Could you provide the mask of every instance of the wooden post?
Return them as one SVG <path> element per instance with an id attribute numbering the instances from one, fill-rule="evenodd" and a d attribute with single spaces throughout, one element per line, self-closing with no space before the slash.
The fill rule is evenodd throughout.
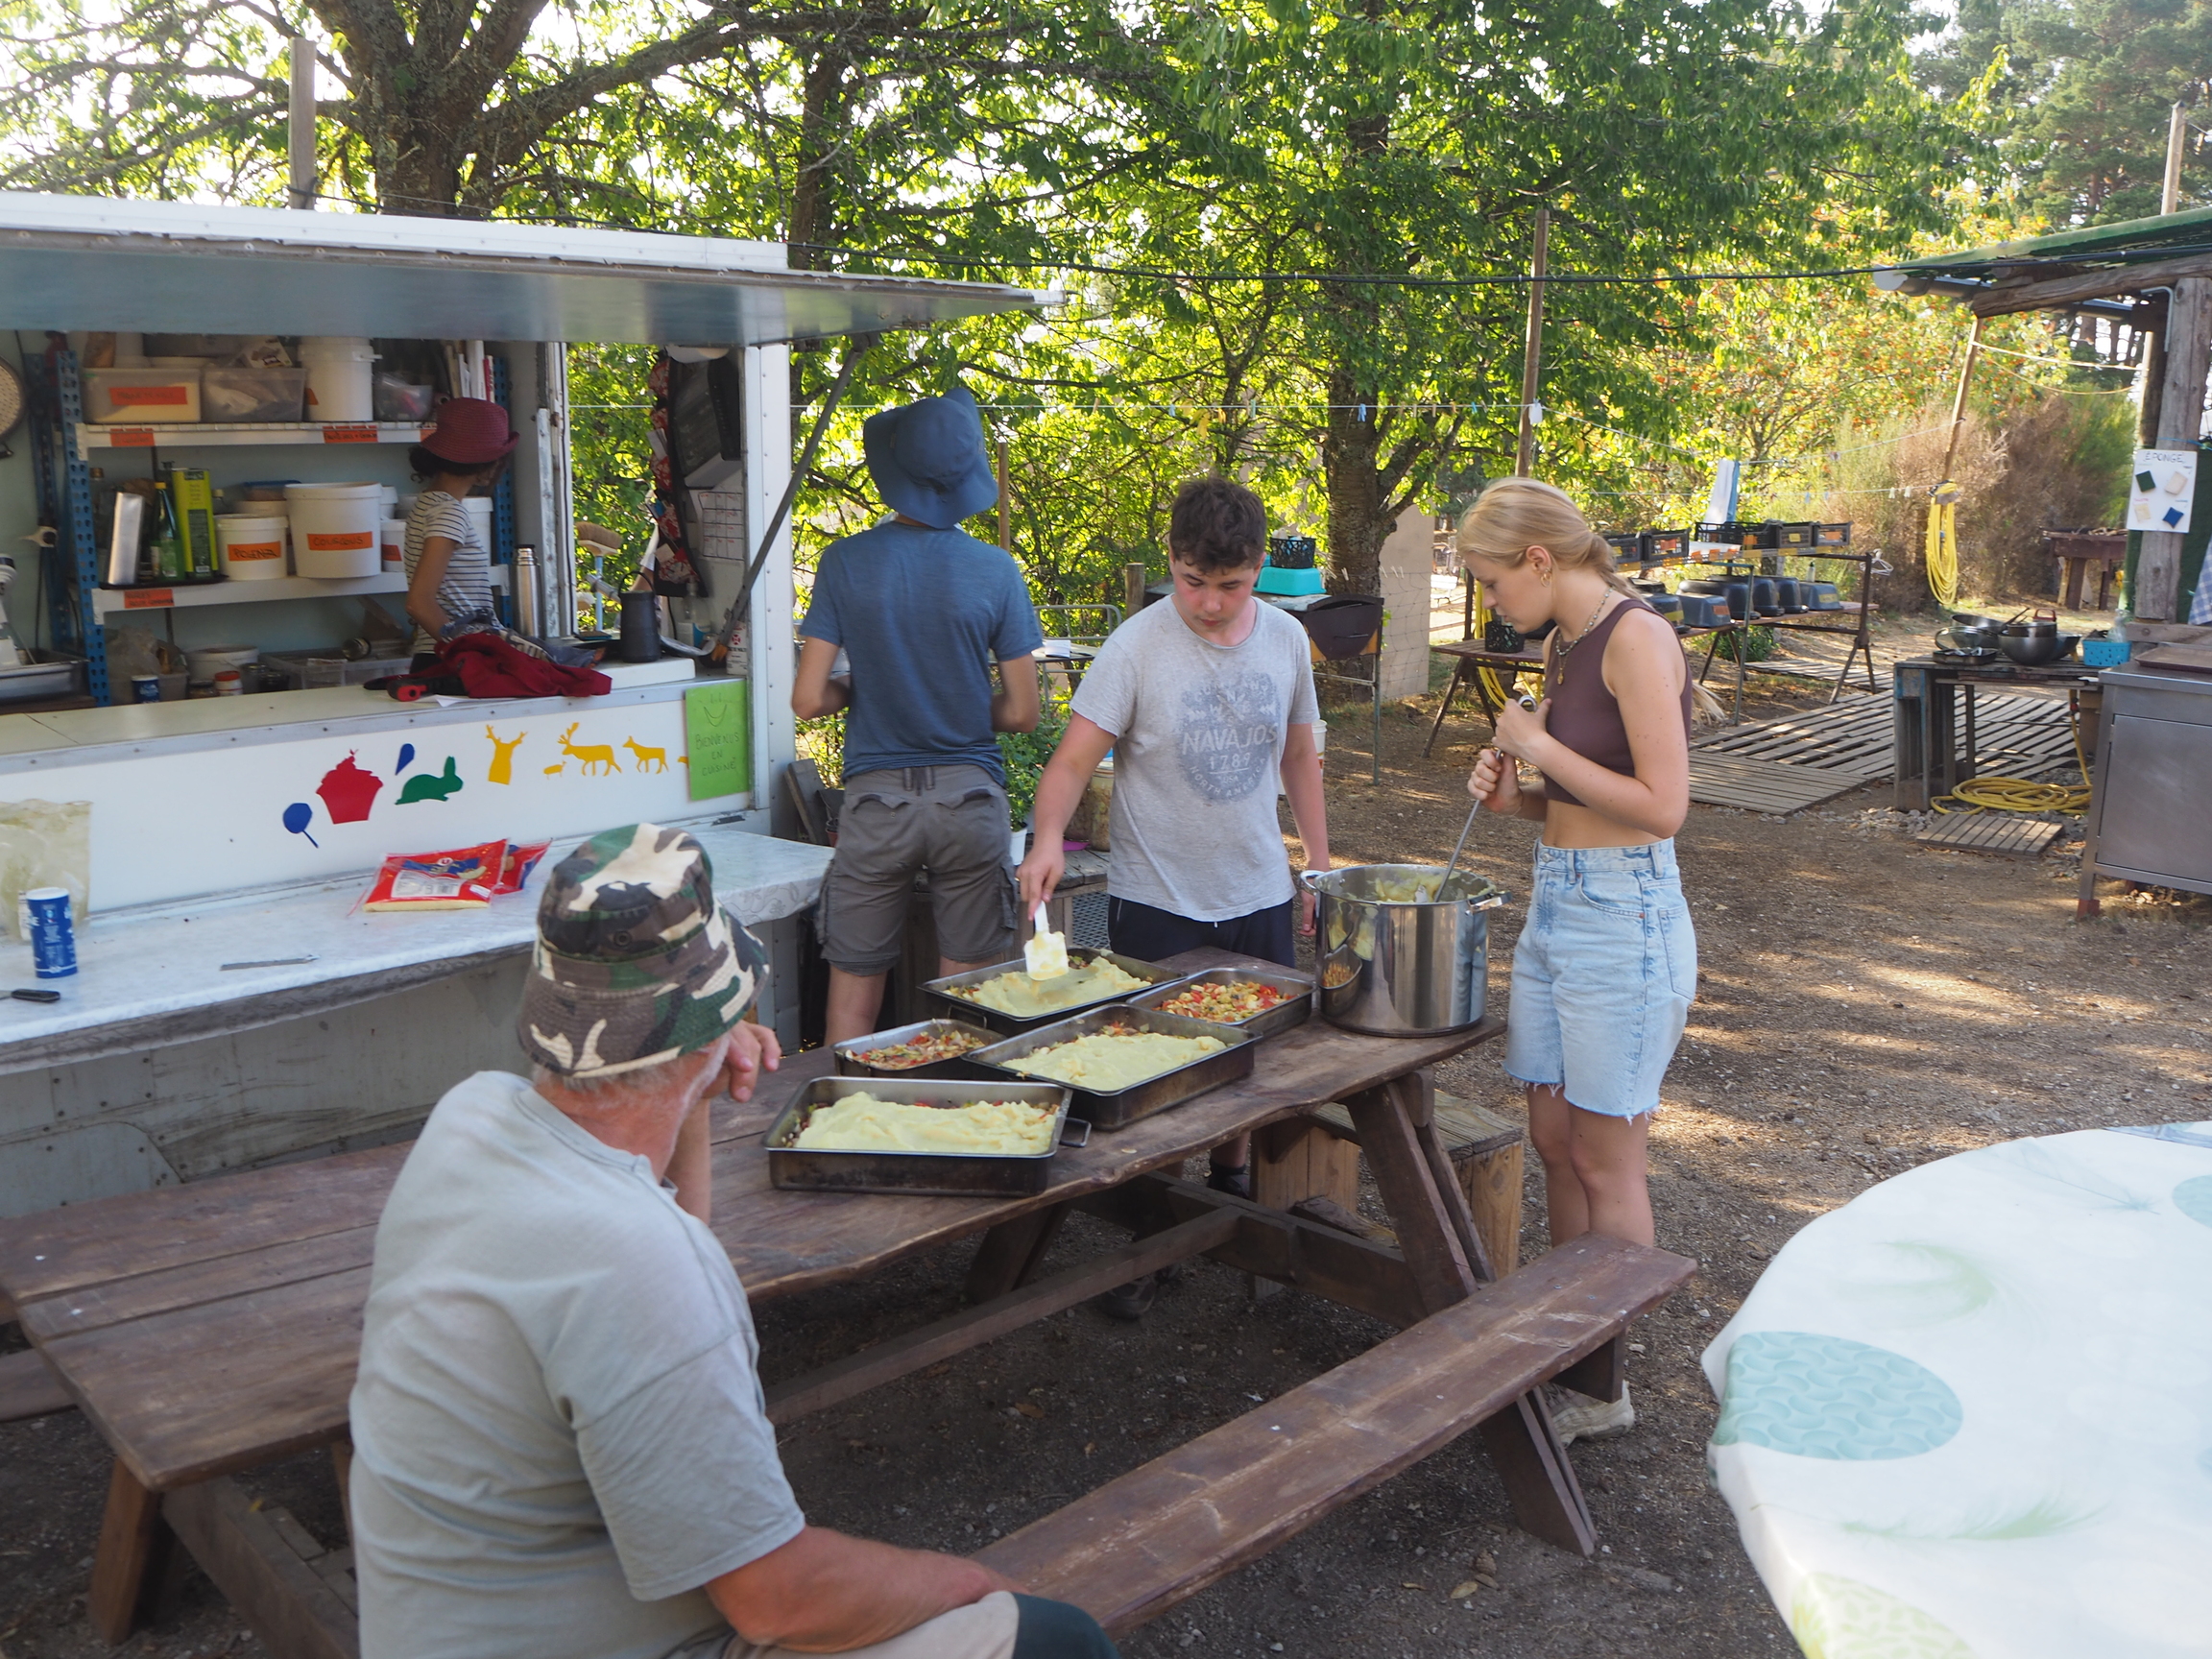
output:
<path id="1" fill-rule="evenodd" d="M 1122 610 L 1124 618 L 1134 616 L 1144 605 L 1144 597 L 1149 568 L 1143 564 L 1128 564 L 1121 566 L 1122 582 Z"/>
<path id="2" fill-rule="evenodd" d="M 2200 433 L 2208 369 L 2212 364 L 2212 278 L 2193 276 L 2176 279 L 2168 306 L 2157 448 L 2176 450 L 2192 446 Z M 2179 591 L 2180 561 L 2184 536 L 2163 532 L 2145 532 L 2142 536 L 2129 606 L 2135 618 L 2152 622 L 2176 621 Z"/>
<path id="3" fill-rule="evenodd" d="M 290 78 L 288 114 L 288 205 L 296 209 L 313 209 L 316 204 L 317 167 L 316 163 L 317 61 L 315 44 L 311 39 L 296 37 L 290 41 Z"/>
<path id="4" fill-rule="evenodd" d="M 1962 426 L 1971 377 L 1977 365 L 1985 319 L 1977 315 L 1973 324 L 1967 351 L 1955 396 L 1951 428 L 1940 476 L 1942 480 L 1948 480 Z"/>
<path id="5" fill-rule="evenodd" d="M 2186 104 L 2176 101 L 2171 108 L 2170 127 L 2166 153 L 2160 209 L 2161 215 L 2175 213 L 2178 204 L 2181 160 L 2187 129 Z"/>
<path id="6" fill-rule="evenodd" d="M 1522 391 L 1515 475 L 1528 476 L 1532 466 L 1534 443 L 1533 408 L 1539 391 L 1545 282 L 1548 250 L 1548 208 L 1538 207 L 1535 213 L 1522 382 Z"/>

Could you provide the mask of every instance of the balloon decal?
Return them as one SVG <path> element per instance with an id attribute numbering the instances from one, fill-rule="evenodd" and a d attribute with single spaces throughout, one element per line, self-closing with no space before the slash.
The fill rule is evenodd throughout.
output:
<path id="1" fill-rule="evenodd" d="M 290 832 L 305 836 L 311 845 L 319 848 L 319 844 L 311 834 L 307 834 L 307 829 L 313 818 L 313 808 L 307 803 L 294 803 L 287 806 L 282 813 L 283 827 Z"/>

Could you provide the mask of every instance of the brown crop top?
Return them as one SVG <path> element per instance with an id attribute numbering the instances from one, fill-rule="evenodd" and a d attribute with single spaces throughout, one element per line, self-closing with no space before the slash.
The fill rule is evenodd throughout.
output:
<path id="1" fill-rule="evenodd" d="M 1618 701 L 1602 681 L 1602 661 L 1611 635 L 1622 616 L 1633 610 L 1652 610 L 1639 598 L 1617 605 L 1581 638 L 1564 660 L 1548 660 L 1545 675 L 1551 705 L 1547 729 L 1551 734 L 1575 753 L 1622 775 L 1634 776 L 1634 760 Z M 1562 784 L 1546 776 L 1546 800 L 1585 805 Z M 1686 739 L 1691 732 L 1693 698 L 1686 672 L 1680 700 Z M 1556 652 L 1557 633 L 1553 632 L 1551 651 Z"/>

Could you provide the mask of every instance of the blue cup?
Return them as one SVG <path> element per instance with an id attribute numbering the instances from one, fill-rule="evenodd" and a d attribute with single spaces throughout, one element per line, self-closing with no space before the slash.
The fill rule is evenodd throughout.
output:
<path id="1" fill-rule="evenodd" d="M 78 973 L 70 895 L 65 888 L 50 887 L 27 891 L 22 896 L 22 903 L 28 919 L 36 976 L 42 979 L 70 976 Z"/>

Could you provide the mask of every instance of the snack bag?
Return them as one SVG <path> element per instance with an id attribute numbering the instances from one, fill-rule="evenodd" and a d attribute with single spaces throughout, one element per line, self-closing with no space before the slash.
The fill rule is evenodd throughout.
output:
<path id="1" fill-rule="evenodd" d="M 449 910 L 487 906 L 497 890 L 509 848 L 503 839 L 466 849 L 386 858 L 362 906 L 369 911 Z"/>
<path id="2" fill-rule="evenodd" d="M 494 893 L 504 895 L 521 891 L 551 844 L 548 840 L 531 844 L 508 844 Z"/>

